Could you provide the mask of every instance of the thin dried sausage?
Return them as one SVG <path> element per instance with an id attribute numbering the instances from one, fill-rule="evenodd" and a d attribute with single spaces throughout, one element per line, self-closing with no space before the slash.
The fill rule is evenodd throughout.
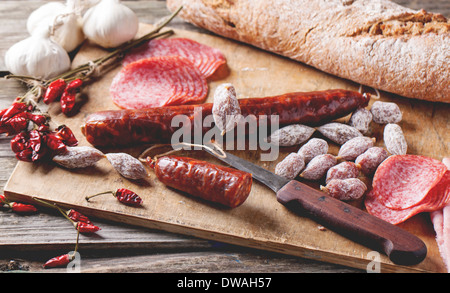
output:
<path id="1" fill-rule="evenodd" d="M 96 112 L 87 117 L 82 131 L 89 143 L 96 146 L 105 146 L 134 145 L 140 143 L 169 143 L 172 135 L 178 128 L 170 126 L 172 119 L 177 115 L 186 115 L 192 122 L 195 115 L 200 115 L 203 119 L 212 113 L 212 102 L 199 105 L 192 105 L 172 106 L 138 110 L 115 110 Z M 362 94 L 358 92 L 345 90 L 329 90 L 325 91 L 288 93 L 283 95 L 260 98 L 245 98 L 239 100 L 242 116 L 246 117 L 252 115 L 257 118 L 278 115 L 280 125 L 286 125 L 298 123 L 310 125 L 317 125 L 349 114 L 358 108 L 367 105 L 370 98 L 370 94 Z M 203 133 L 211 128 L 204 127 Z"/>

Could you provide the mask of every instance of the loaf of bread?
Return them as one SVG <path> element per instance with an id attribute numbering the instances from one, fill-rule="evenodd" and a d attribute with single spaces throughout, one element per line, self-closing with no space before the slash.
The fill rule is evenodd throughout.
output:
<path id="1" fill-rule="evenodd" d="M 450 23 L 443 15 L 424 11 L 415 11 L 386 0 L 167 0 L 167 7 L 172 11 L 183 5 L 179 16 L 190 23 L 225 37 L 237 40 L 304 63 L 323 71 L 364 85 L 410 98 L 439 102 L 450 103 Z"/>

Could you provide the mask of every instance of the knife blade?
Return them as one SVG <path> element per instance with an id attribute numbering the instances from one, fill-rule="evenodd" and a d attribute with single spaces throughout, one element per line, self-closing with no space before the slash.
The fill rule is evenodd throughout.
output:
<path id="1" fill-rule="evenodd" d="M 235 168 L 252 174 L 252 177 L 275 192 L 277 201 L 292 211 L 303 216 L 307 213 L 310 218 L 341 235 L 367 247 L 386 254 L 393 263 L 401 265 L 414 265 L 420 263 L 427 256 L 427 248 L 425 244 L 420 238 L 397 226 L 393 225 L 362 210 L 337 199 L 296 180 L 288 180 L 244 159 L 219 149 L 214 145 L 207 145 L 204 150 L 225 163 Z"/>

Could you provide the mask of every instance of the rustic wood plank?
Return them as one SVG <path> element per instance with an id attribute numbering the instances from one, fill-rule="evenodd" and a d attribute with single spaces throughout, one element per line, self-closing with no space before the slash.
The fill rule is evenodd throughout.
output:
<path id="1" fill-rule="evenodd" d="M 343 266 L 320 262 L 315 260 L 292 257 L 280 254 L 260 251 L 252 249 L 244 249 L 240 247 L 226 246 L 214 250 L 196 251 L 179 251 L 171 250 L 162 252 L 149 249 L 145 250 L 111 250 L 107 256 L 97 250 L 87 250 L 81 245 L 79 251 L 79 268 L 81 273 L 206 273 L 336 273 L 360 273 L 364 272 Z M 38 254 L 23 253 L 21 254 L 13 253 L 9 255 L 13 258 L 3 258 L 0 253 L 0 271 L 10 267 L 32 272 L 67 273 L 67 268 L 56 268 L 48 270 L 42 268 L 42 264 L 47 260 L 56 255 L 67 253 L 64 249 L 51 251 L 44 251 Z"/>

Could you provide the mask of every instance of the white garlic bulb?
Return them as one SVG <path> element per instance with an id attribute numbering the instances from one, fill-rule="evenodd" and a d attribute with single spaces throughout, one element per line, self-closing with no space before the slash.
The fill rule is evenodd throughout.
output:
<path id="1" fill-rule="evenodd" d="M 57 43 L 50 39 L 50 34 L 49 29 L 42 26 L 33 32 L 33 35 L 15 44 L 9 48 L 5 55 L 5 64 L 7 68 L 12 74 L 30 76 L 43 79 L 49 79 L 70 69 L 71 63 L 68 53 Z"/>
<path id="2" fill-rule="evenodd" d="M 51 39 L 61 45 L 68 53 L 74 50 L 84 41 L 85 37 L 82 29 L 81 16 L 82 5 L 80 4 L 80 0 L 67 0 L 66 4 L 59 2 L 50 2 L 43 5 L 31 13 L 27 20 L 27 29 L 30 34 L 33 34 L 34 30 L 39 27 L 44 26 L 46 27 L 51 26 Z"/>
<path id="3" fill-rule="evenodd" d="M 90 41 L 105 48 L 111 48 L 116 47 L 134 38 L 138 30 L 139 23 L 137 15 L 129 8 L 125 5 L 121 4 L 119 0 L 102 0 L 102 1 L 88 10 L 83 17 L 83 32 Z"/>

